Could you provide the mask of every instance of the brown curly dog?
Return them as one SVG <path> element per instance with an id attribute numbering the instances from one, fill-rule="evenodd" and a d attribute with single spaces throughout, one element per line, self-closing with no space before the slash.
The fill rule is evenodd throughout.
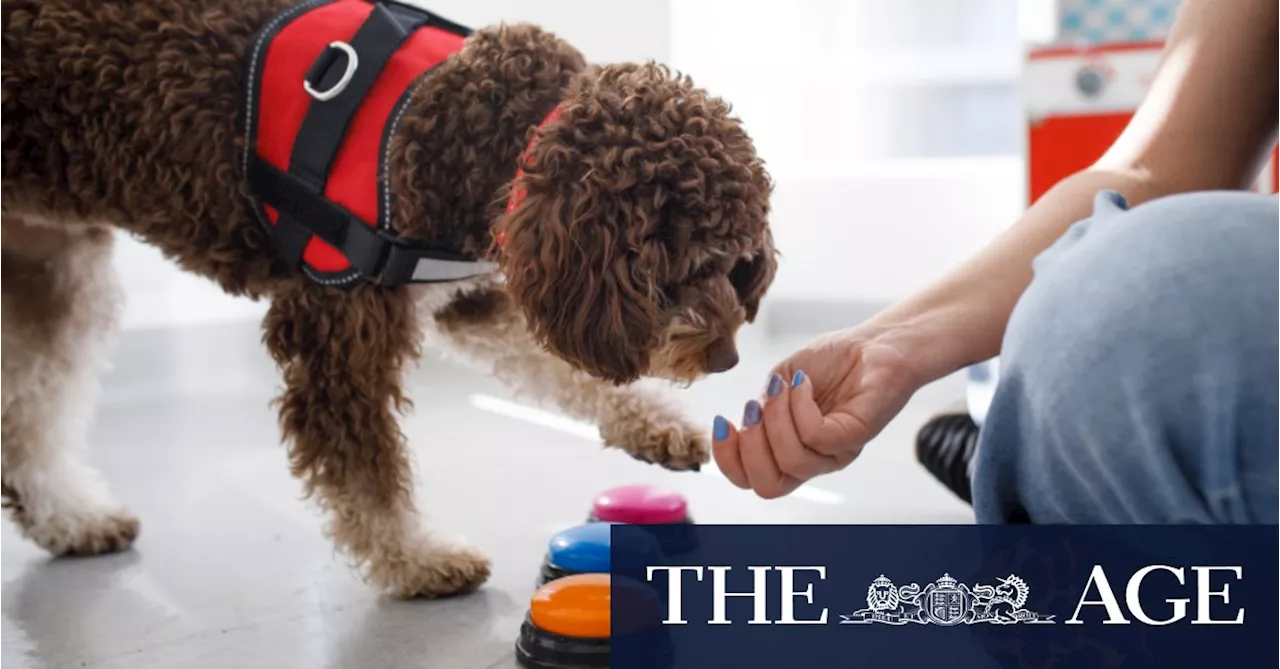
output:
<path id="1" fill-rule="evenodd" d="M 253 208 L 241 158 L 245 145 L 246 54 L 257 31 L 294 0 L 4 0 L 3 26 L 3 492 L 22 533 L 53 553 L 92 554 L 129 547 L 139 531 L 139 521 L 116 503 L 80 457 L 104 351 L 119 306 L 109 262 L 114 227 L 152 244 L 185 269 L 214 280 L 229 293 L 270 301 L 262 338 L 283 373 L 280 421 L 293 473 L 328 515 L 328 532 L 372 584 L 402 596 L 440 596 L 473 590 L 489 576 L 489 562 L 481 553 L 431 532 L 415 505 L 410 463 L 396 416 L 409 405 L 401 376 L 426 345 L 457 351 L 528 396 L 550 402 L 572 417 L 597 423 L 605 444 L 673 469 L 695 469 L 709 458 L 705 431 L 657 395 L 630 384 L 642 376 L 688 382 L 736 363 L 735 332 L 754 317 L 777 264 L 767 219 L 771 182 L 749 139 L 727 104 L 656 64 L 589 67 L 568 43 L 533 25 L 504 25 L 477 31 L 455 53 L 416 80 L 404 117 L 390 141 L 386 181 L 395 198 L 391 223 L 398 235 L 495 264 L 490 273 L 450 283 L 332 287 L 310 280 L 283 262 Z M 504 208 L 520 162 L 527 195 L 512 213 Z M 553 108 L 561 115 L 539 129 Z"/>

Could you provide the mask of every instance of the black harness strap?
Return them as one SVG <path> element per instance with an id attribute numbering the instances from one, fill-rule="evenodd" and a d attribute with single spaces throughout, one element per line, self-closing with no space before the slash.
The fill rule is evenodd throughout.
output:
<path id="1" fill-rule="evenodd" d="M 386 5 L 390 12 L 403 18 L 405 14 L 411 18 L 418 16 L 427 16 L 427 25 L 435 26 L 447 32 L 464 37 L 470 37 L 474 31 L 470 28 L 449 20 L 408 3 L 395 0 L 389 0 Z"/>
<path id="2" fill-rule="evenodd" d="M 370 227 L 342 207 L 326 199 L 314 197 L 305 185 L 255 155 L 250 162 L 248 178 L 252 186 L 264 203 L 280 212 L 279 220 L 283 222 L 287 215 L 291 220 L 308 220 L 309 227 L 301 230 L 304 239 L 313 234 L 341 251 L 351 264 L 366 277 L 381 277 L 380 283 L 391 285 L 412 282 L 450 281 L 477 275 L 476 262 L 451 253 L 439 251 L 398 238 L 391 232 Z M 423 266 L 422 260 L 432 261 Z"/>
<path id="3" fill-rule="evenodd" d="M 280 214 L 274 228 L 278 241 L 282 234 L 292 234 L 288 228 L 299 230 L 304 239 L 313 234 L 343 253 L 354 266 L 367 276 L 376 276 L 379 248 L 365 240 L 359 240 L 360 234 L 351 235 L 351 231 L 361 227 L 372 236 L 376 232 L 349 212 L 330 201 L 315 194 L 308 185 L 271 165 L 256 155 L 250 161 L 248 178 L 252 187 L 264 203 L 276 209 Z M 352 255 L 349 248 L 349 241 L 363 252 Z M 307 221 L 306 227 L 297 221 Z"/>
<path id="4" fill-rule="evenodd" d="M 347 210 L 323 197 L 332 163 L 341 146 L 352 118 L 389 59 L 415 30 L 429 24 L 466 37 L 472 31 L 408 4 L 375 0 L 371 13 L 349 42 L 329 44 L 305 76 L 307 88 L 313 99 L 296 137 L 287 174 L 256 155 L 250 160 L 248 177 L 251 187 L 264 202 L 278 211 L 277 223 L 270 229 L 279 251 L 290 267 L 297 270 L 312 234 L 337 249 L 363 276 L 386 285 L 414 282 L 454 281 L 489 271 L 481 263 L 450 253 L 436 251 L 397 237 L 393 232 L 369 226 Z"/>
<path id="5" fill-rule="evenodd" d="M 351 56 L 332 45 L 326 48 L 308 73 L 307 79 L 315 91 L 329 91 L 339 84 L 348 69 L 354 67 L 354 73 L 339 94 L 330 100 L 313 101 L 299 130 L 290 159 L 289 172 L 315 188 L 318 193 L 322 192 L 332 163 L 342 143 L 351 120 L 386 63 L 410 34 L 429 21 L 429 16 L 420 12 L 392 14 L 384 4 L 374 4 L 370 14 L 349 43 L 350 48 L 358 57 L 356 62 L 351 62 Z"/>

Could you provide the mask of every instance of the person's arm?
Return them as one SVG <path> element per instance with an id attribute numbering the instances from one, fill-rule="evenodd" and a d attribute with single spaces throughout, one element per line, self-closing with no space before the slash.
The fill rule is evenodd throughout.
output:
<path id="1" fill-rule="evenodd" d="M 1131 205 L 1169 194 L 1200 190 L 1247 189 L 1274 143 L 1277 120 L 1277 0 L 1185 0 L 1179 12 L 1150 91 L 1121 137 L 1095 165 L 1060 182 L 1033 205 L 1016 224 L 941 282 L 879 314 L 871 323 L 911 359 L 919 382 L 925 383 L 997 354 L 1012 309 L 1032 279 L 1031 262 L 1074 223 L 1089 216 L 1094 195 L 1105 188 L 1122 193 Z"/>

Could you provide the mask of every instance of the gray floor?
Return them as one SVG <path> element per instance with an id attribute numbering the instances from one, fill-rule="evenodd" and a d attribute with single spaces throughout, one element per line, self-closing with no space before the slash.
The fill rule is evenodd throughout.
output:
<path id="1" fill-rule="evenodd" d="M 547 539 L 558 529 L 580 522 L 595 492 L 630 481 L 659 483 L 685 492 L 698 521 L 709 523 L 964 523 L 972 515 L 912 462 L 910 439 L 927 415 L 960 397 L 960 380 L 948 379 L 923 390 L 852 468 L 820 480 L 791 497 L 767 503 L 736 489 L 714 473 L 675 475 L 602 449 L 578 427 L 542 413 L 522 413 L 498 384 L 451 363 L 429 360 L 412 376 L 416 410 L 403 426 L 417 453 L 431 453 L 432 468 L 418 467 L 421 504 L 439 523 L 468 537 L 495 558 L 495 572 L 487 586 L 472 596 L 439 602 L 391 600 L 358 582 L 321 536 L 319 517 L 299 497 L 299 486 L 288 476 L 269 402 L 278 381 L 251 325 L 129 333 L 116 349 L 117 368 L 107 379 L 104 402 L 92 435 L 93 457 L 119 497 L 143 518 L 143 532 L 133 552 L 99 558 L 51 560 L 3 524 L 3 665 L 8 669 L 184 667 L 254 669 L 405 667 L 460 668 L 515 667 L 511 649 Z M 736 412 L 764 381 L 764 372 L 796 342 L 747 340 L 740 368 L 681 392 L 692 415 L 709 425 L 715 412 Z"/>

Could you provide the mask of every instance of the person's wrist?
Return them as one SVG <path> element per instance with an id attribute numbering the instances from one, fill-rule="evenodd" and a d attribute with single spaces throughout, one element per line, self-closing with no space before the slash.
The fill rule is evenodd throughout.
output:
<path id="1" fill-rule="evenodd" d="M 894 313 L 891 309 L 874 318 L 866 324 L 869 337 L 878 344 L 892 348 L 900 354 L 906 371 L 917 388 L 944 377 L 973 362 L 964 350 L 965 339 L 955 328 L 948 326 L 949 319 L 943 310 L 931 310 L 918 313 Z"/>
<path id="2" fill-rule="evenodd" d="M 924 347 L 920 345 L 920 336 L 913 324 L 897 322 L 872 322 L 865 325 L 863 334 L 865 346 L 873 346 L 896 353 L 893 357 L 899 361 L 899 372 L 897 376 L 904 378 L 912 392 L 929 382 L 928 369 L 923 354 Z"/>

